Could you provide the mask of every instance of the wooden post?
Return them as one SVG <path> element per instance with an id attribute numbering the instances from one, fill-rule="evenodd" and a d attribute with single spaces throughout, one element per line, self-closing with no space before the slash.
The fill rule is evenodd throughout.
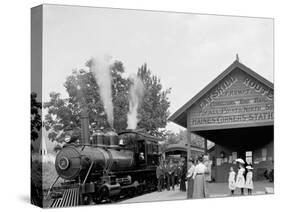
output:
<path id="1" fill-rule="evenodd" d="M 187 112 L 187 170 L 189 169 L 188 164 L 189 160 L 191 157 L 191 138 L 190 123 L 190 117 L 189 113 L 190 114 L 188 110 Z M 187 194 L 187 199 L 188 197 L 188 193 Z M 188 192 L 188 188 L 187 191 Z"/>
<path id="2" fill-rule="evenodd" d="M 205 155 L 208 153 L 207 140 L 208 139 L 204 138 L 204 151 Z"/>

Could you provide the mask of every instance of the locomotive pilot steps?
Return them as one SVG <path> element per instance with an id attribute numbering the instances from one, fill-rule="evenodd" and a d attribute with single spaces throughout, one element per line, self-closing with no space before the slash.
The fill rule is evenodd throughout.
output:
<path id="1" fill-rule="evenodd" d="M 62 150 L 57 154 L 55 166 L 58 176 L 56 180 L 50 188 L 46 198 L 52 201 L 51 207 L 63 207 L 96 203 L 96 204 L 119 199 L 121 197 L 131 197 L 138 194 L 141 194 L 146 191 L 152 191 L 156 189 L 156 167 L 158 164 L 159 150 L 158 139 L 144 133 L 129 130 L 117 134 L 113 132 L 102 133 L 102 131 L 90 132 L 84 129 L 82 124 L 82 132 L 90 133 L 87 135 L 82 135 L 82 143 L 69 143 L 63 146 Z M 65 181 L 58 187 L 54 187 L 59 177 Z"/>

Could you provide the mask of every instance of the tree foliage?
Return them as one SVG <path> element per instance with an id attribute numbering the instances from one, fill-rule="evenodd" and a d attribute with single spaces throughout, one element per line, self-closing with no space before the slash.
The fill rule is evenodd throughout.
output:
<path id="1" fill-rule="evenodd" d="M 167 132 L 166 138 L 167 140 L 167 144 L 180 144 L 185 145 L 187 141 L 187 131 L 185 130 L 181 130 L 177 133 L 169 132 Z M 204 139 L 201 137 L 194 134 L 191 134 L 191 145 L 199 147 L 204 148 Z"/>
<path id="2" fill-rule="evenodd" d="M 41 115 L 42 104 L 36 100 L 37 96 L 38 95 L 34 92 L 32 92 L 31 95 L 31 139 L 32 141 L 36 140 L 39 136 L 39 131 L 40 131 L 42 126 Z"/>
<path id="3" fill-rule="evenodd" d="M 141 105 L 139 109 L 140 118 L 140 122 L 138 123 L 138 127 L 146 129 L 147 132 L 153 135 L 163 137 L 165 134 L 165 130 L 162 129 L 166 126 L 169 113 L 168 109 L 170 105 L 170 103 L 168 99 L 168 95 L 171 91 L 171 89 L 164 90 L 160 80 L 157 76 L 153 75 L 151 71 L 147 68 L 147 64 L 143 64 L 138 70 L 138 74 L 144 83 L 145 89 L 144 97 Z"/>
<path id="4" fill-rule="evenodd" d="M 69 97 L 65 99 L 61 98 L 60 94 L 55 92 L 50 93 L 50 100 L 43 105 L 47 110 L 44 122 L 45 127 L 49 133 L 48 136 L 52 141 L 64 142 L 62 141 L 70 128 L 78 139 L 80 136 L 80 114 L 83 108 L 87 108 L 91 125 L 94 130 L 100 127 L 108 128 L 110 127 L 106 119 L 106 114 L 104 110 L 102 101 L 100 97 L 99 90 L 95 77 L 89 69 L 93 60 L 86 61 L 86 68 L 78 70 L 73 70 L 72 74 L 66 78 L 64 85 Z M 146 131 L 154 135 L 164 135 L 159 129 L 165 127 L 168 115 L 168 110 L 170 103 L 167 97 L 171 89 L 163 90 L 160 79 L 153 75 L 145 64 L 138 69 L 138 74 L 142 79 L 146 88 L 145 95 L 141 105 L 139 108 L 140 120 L 137 128 L 142 128 Z M 129 110 L 129 102 L 128 97 L 130 82 L 128 78 L 124 76 L 125 71 L 122 62 L 116 60 L 110 67 L 112 78 L 112 96 L 114 116 L 114 129 L 118 132 L 126 129 L 127 125 L 127 114 Z"/>

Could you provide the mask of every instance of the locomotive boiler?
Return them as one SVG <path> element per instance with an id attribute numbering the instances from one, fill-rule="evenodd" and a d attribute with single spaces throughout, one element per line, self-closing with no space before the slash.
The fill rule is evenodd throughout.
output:
<path id="1" fill-rule="evenodd" d="M 48 193 L 54 200 L 51 206 L 54 207 L 79 205 L 95 203 L 100 203 L 106 201 L 112 201 L 125 196 L 131 197 L 137 194 L 140 194 L 146 191 L 151 191 L 156 189 L 156 169 L 159 159 L 158 139 L 144 133 L 130 130 L 125 131 L 118 134 L 113 131 L 105 133 L 100 130 L 93 132 L 89 132 L 89 120 L 85 111 L 81 117 L 81 122 L 82 138 L 80 143 L 75 142 L 64 145 L 61 151 L 56 155 L 55 166 L 59 179 L 61 177 L 64 181 L 59 188 L 53 190 L 53 186 L 56 182 L 50 188 Z"/>

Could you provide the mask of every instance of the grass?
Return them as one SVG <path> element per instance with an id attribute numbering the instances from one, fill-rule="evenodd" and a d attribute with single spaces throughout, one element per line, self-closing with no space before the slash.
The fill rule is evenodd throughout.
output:
<path id="1" fill-rule="evenodd" d="M 58 176 L 56 171 L 55 169 L 55 165 L 52 161 L 42 162 L 41 157 L 39 154 L 34 154 L 32 157 L 32 174 L 31 172 L 32 178 L 33 183 L 38 186 L 42 185 L 43 190 L 48 189 L 53 183 L 57 177 Z M 62 182 L 64 181 L 60 178 L 55 185 L 59 185 L 60 182 Z"/>

